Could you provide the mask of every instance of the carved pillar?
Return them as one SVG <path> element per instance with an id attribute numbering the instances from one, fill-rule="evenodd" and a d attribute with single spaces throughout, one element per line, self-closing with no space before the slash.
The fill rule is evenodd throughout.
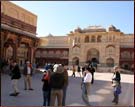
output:
<path id="1" fill-rule="evenodd" d="M 3 41 L 3 36 L 1 32 L 0 39 L 0 59 L 2 59 L 3 55 L 3 44 L 4 46 Z"/>
<path id="2" fill-rule="evenodd" d="M 31 47 L 29 45 L 28 50 L 28 59 L 31 63 Z"/>
<path id="3" fill-rule="evenodd" d="M 36 59 L 35 54 L 36 54 L 36 50 L 39 44 L 39 40 L 35 39 L 37 40 L 34 40 L 33 49 L 33 63 L 36 63 Z"/>
<path id="4" fill-rule="evenodd" d="M 0 40 L 1 45 L 0 52 L 1 50 L 0 57 L 3 58 L 4 58 L 5 54 L 4 45 L 6 42 L 8 38 L 8 32 L 6 31 L 1 31 L 1 42 Z"/>
<path id="5" fill-rule="evenodd" d="M 17 44 L 19 48 L 22 40 L 22 37 L 20 36 L 18 36 L 16 42 L 17 40 Z"/>
<path id="6" fill-rule="evenodd" d="M 17 61 L 17 52 L 18 46 L 19 45 L 15 44 L 13 46 L 13 59 Z"/>

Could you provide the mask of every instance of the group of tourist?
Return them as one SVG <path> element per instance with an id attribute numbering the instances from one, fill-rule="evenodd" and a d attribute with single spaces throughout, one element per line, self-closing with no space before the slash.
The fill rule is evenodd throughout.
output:
<path id="1" fill-rule="evenodd" d="M 81 78 L 81 73 L 82 71 L 82 76 L 84 76 L 84 71 L 86 71 L 86 67 L 91 74 L 92 76 L 91 84 L 95 83 L 94 82 L 94 72 L 95 72 L 97 68 L 96 68 L 90 63 L 91 64 L 87 63 L 81 68 L 78 64 L 77 68 L 74 64 L 72 70 L 73 72 L 72 76 L 75 77 L 75 75 L 76 77 L 75 72 L 78 72 Z"/>
<path id="2" fill-rule="evenodd" d="M 75 77 L 75 73 L 77 70 L 79 74 L 81 71 L 82 71 L 83 79 L 82 80 L 82 98 L 86 101 L 90 100 L 88 99 L 89 97 L 88 98 L 90 91 L 90 84 L 93 84 L 94 82 L 94 73 L 97 69 L 97 64 L 95 63 L 86 63 L 82 68 L 82 70 L 81 69 L 79 65 L 78 66 L 76 71 L 76 68 L 73 64 L 73 71 L 72 69 L 73 73 L 72 76 Z M 113 91 L 114 97 L 112 102 L 116 104 L 118 104 L 119 100 L 119 94 L 121 94 L 121 85 L 120 81 L 121 79 L 119 66 L 115 66 L 113 70 L 114 70 L 114 72 L 112 80 L 112 85 L 114 90 Z"/>
<path id="3" fill-rule="evenodd" d="M 43 106 L 55 106 L 55 101 L 57 97 L 57 99 L 58 103 L 57 101 L 58 106 L 65 106 L 66 96 L 66 92 L 68 85 L 68 73 L 66 68 L 64 68 L 64 66 L 60 64 L 55 64 L 52 72 L 51 68 L 47 67 L 49 68 L 45 70 L 44 73 L 42 80 L 43 82 L 43 100 L 44 98 Z"/>
<path id="4" fill-rule="evenodd" d="M 43 83 L 42 92 L 43 90 L 43 106 L 55 106 L 55 102 L 57 98 L 57 102 L 58 106 L 65 106 L 66 98 L 66 92 L 68 85 L 68 75 L 67 68 L 63 67 L 65 66 L 61 64 L 55 64 L 54 66 L 46 65 L 45 70 L 41 79 L 41 80 Z M 92 83 L 93 85 L 94 81 L 94 73 L 96 69 L 94 68 L 92 64 L 88 64 L 86 63 L 82 68 L 82 70 L 81 70 L 80 66 L 76 67 L 79 69 L 76 71 L 80 72 L 82 71 L 82 80 L 81 86 L 82 90 L 82 97 L 85 101 L 89 101 L 90 89 Z M 18 96 L 19 94 L 20 93 L 17 85 L 18 81 L 21 77 L 21 73 L 18 65 L 15 60 L 11 60 L 10 63 L 10 74 L 12 82 L 12 85 L 14 92 L 9 95 L 12 96 Z M 114 95 L 113 103 L 118 104 L 119 99 L 119 95 L 121 92 L 121 85 L 120 81 L 121 79 L 120 75 L 119 68 L 120 67 L 116 66 L 114 68 L 114 74 L 112 80 L 112 85 L 114 89 L 113 93 Z M 31 63 L 28 61 L 26 61 L 22 74 L 24 75 L 24 90 L 34 90 L 32 87 L 31 82 L 33 71 Z M 72 69 L 74 77 L 76 70 L 74 64 Z"/>
<path id="5" fill-rule="evenodd" d="M 18 88 L 18 84 L 17 86 L 18 81 L 21 77 L 21 72 L 19 66 L 16 61 L 11 59 L 10 62 L 9 66 L 10 64 L 10 73 L 9 73 L 11 77 L 12 83 L 12 85 L 14 92 L 9 95 L 11 96 L 16 96 L 20 93 Z M 29 61 L 26 61 L 26 65 L 25 63 L 23 72 L 24 78 L 24 90 L 28 90 L 26 89 L 30 90 L 34 90 L 33 89 L 31 85 L 31 80 L 33 72 L 32 66 Z"/>
<path id="6" fill-rule="evenodd" d="M 93 84 L 94 80 L 94 73 L 96 69 L 90 64 L 86 64 L 82 69 L 83 73 L 82 84 L 82 98 L 83 98 L 85 102 L 89 103 L 88 100 L 89 102 L 90 89 L 90 85 Z M 121 82 L 120 68 L 119 66 L 115 66 L 113 69 L 114 73 L 113 72 L 112 83 L 114 97 L 112 101 L 112 103 L 118 104 L 119 100 L 119 93 L 120 95 L 122 91 L 121 90 L 121 84 L 120 80 Z"/>

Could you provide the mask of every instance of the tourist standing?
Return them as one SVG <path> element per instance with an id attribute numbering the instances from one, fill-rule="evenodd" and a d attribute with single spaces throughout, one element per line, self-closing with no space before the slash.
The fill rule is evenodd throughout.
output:
<path id="1" fill-rule="evenodd" d="M 112 85 L 114 89 L 113 91 L 114 97 L 113 101 L 112 102 L 116 104 L 118 104 L 119 100 L 119 95 L 121 92 L 121 83 L 120 82 L 121 78 L 119 66 L 115 66 L 114 68 L 114 72 L 112 80 Z"/>
<path id="2" fill-rule="evenodd" d="M 82 82 L 82 97 L 84 101 L 88 102 L 89 101 L 90 87 L 91 82 L 92 78 L 92 76 L 89 70 L 89 67 L 86 67 L 86 70 L 84 72 L 83 77 L 84 75 Z"/>
<path id="3" fill-rule="evenodd" d="M 33 90 L 32 86 L 31 86 L 32 74 L 33 74 L 33 70 L 32 67 L 29 61 L 27 61 L 25 67 L 24 68 L 23 74 L 24 74 L 24 86 L 25 86 L 24 90 L 30 89 L 29 90 Z M 28 84 L 28 87 L 27 87 L 27 84 Z M 29 88 L 28 88 L 29 87 Z"/>
<path id="4" fill-rule="evenodd" d="M 75 71 L 76 73 L 75 65 L 73 65 L 73 69 L 72 70 L 73 72 L 72 76 L 75 77 Z"/>
<path id="5" fill-rule="evenodd" d="M 91 64 L 90 69 L 90 70 L 92 77 L 91 85 L 92 84 L 94 83 L 94 77 L 95 69 Z"/>
<path id="6" fill-rule="evenodd" d="M 68 73 L 66 68 L 64 68 L 64 82 L 63 93 L 62 106 L 65 106 L 66 98 L 66 94 L 68 86 Z"/>
<path id="7" fill-rule="evenodd" d="M 43 106 L 50 106 L 50 89 L 51 91 L 50 82 L 50 76 L 51 72 L 50 74 L 51 70 L 49 69 L 45 71 L 44 70 L 44 74 L 42 78 L 43 85 L 42 89 L 43 93 Z"/>
<path id="8" fill-rule="evenodd" d="M 77 70 L 81 78 L 81 69 L 79 65 L 78 66 Z"/>
<path id="9" fill-rule="evenodd" d="M 59 65 L 56 70 L 56 72 L 53 72 L 50 78 L 51 90 L 51 106 L 55 106 L 55 101 L 57 97 L 58 105 L 58 106 L 62 106 L 63 93 L 64 81 L 64 69 L 62 65 Z"/>

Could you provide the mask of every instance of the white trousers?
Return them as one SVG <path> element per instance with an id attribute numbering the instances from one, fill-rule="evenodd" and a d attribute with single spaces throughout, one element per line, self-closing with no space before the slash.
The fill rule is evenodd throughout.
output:
<path id="1" fill-rule="evenodd" d="M 10 82 L 12 82 L 12 86 L 15 93 L 18 92 L 19 92 L 18 85 L 18 79 L 14 79 Z"/>

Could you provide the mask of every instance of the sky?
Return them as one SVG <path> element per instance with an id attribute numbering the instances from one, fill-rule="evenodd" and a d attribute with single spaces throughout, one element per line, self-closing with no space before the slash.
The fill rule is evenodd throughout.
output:
<path id="1" fill-rule="evenodd" d="M 71 31 L 72 31 L 78 27 L 82 28 L 82 29 L 86 28 L 90 26 L 100 25 L 107 29 L 110 25 L 114 25 L 115 27 L 119 29 L 123 32 L 127 34 L 132 33 L 134 33 L 134 1 L 12 1 L 12 2 L 37 15 L 38 19 L 37 20 L 37 36 L 39 37 L 43 37 L 49 35 L 47 34 L 51 34 L 55 36 L 65 36 Z"/>

